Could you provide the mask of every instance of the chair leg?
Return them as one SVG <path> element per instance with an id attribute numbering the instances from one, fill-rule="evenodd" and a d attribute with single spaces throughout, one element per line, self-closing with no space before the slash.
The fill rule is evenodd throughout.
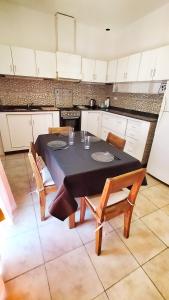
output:
<path id="1" fill-rule="evenodd" d="M 96 232 L 96 241 L 95 250 L 97 255 L 100 255 L 101 253 L 102 238 L 102 235 L 103 227 L 99 228 Z M 96 222 L 96 228 L 101 224 L 97 222 Z"/>
<path id="2" fill-rule="evenodd" d="M 44 191 L 42 191 L 39 193 L 40 201 L 40 209 L 41 221 L 44 221 L 45 219 L 45 215 L 46 201 L 46 196 Z"/>
<path id="3" fill-rule="evenodd" d="M 80 200 L 80 223 L 83 223 L 84 221 L 86 209 L 86 202 L 84 197 L 81 197 Z"/>
<path id="4" fill-rule="evenodd" d="M 132 216 L 133 208 L 130 209 L 124 213 L 124 237 L 127 238 L 129 237 L 130 229 L 131 222 Z"/>
<path id="5" fill-rule="evenodd" d="M 69 218 L 69 229 L 75 228 L 75 213 L 74 213 L 70 215 Z"/>

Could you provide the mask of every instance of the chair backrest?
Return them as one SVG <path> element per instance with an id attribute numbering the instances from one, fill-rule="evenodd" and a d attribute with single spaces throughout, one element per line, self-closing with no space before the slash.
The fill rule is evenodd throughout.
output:
<path id="1" fill-rule="evenodd" d="M 109 132 L 107 136 L 106 142 L 107 142 L 117 147 L 118 149 L 123 150 L 126 142 L 126 140 L 110 132 Z"/>
<path id="2" fill-rule="evenodd" d="M 48 129 L 48 133 L 51 134 L 68 134 L 69 132 L 70 130 L 71 132 L 72 127 L 68 126 L 63 126 L 65 127 L 49 127 Z"/>
<path id="3" fill-rule="evenodd" d="M 30 147 L 28 155 L 29 159 L 35 179 L 38 191 L 40 191 L 44 189 L 43 181 L 38 165 L 37 160 L 38 162 L 38 154 L 36 153 L 35 146 L 32 142 L 30 145 Z"/>
<path id="4" fill-rule="evenodd" d="M 139 189 L 145 176 L 146 170 L 142 168 L 137 170 L 121 175 L 112 178 L 108 178 L 106 181 L 100 200 L 98 207 L 98 211 L 102 212 L 107 205 L 108 200 L 111 193 L 114 193 L 119 191 L 124 188 L 130 187 L 130 192 L 127 198 L 130 202 L 133 206 L 134 205 Z"/>

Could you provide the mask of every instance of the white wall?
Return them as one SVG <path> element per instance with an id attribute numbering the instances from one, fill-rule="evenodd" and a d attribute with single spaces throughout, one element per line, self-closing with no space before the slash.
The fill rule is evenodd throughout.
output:
<path id="1" fill-rule="evenodd" d="M 110 59 L 114 57 L 118 57 L 164 45 L 169 43 L 169 3 L 161 8 L 132 24 L 116 36 L 113 36 L 112 33 L 98 28 L 89 26 L 81 23 L 77 23 L 76 38 L 76 45 L 77 53 L 87 57 L 102 59 Z M 10 44 L 12 45 L 50 51 L 56 51 L 55 17 L 51 14 L 47 14 L 40 12 L 16 5 L 7 3 L 4 1 L 0 1 L 0 44 Z"/>
<path id="2" fill-rule="evenodd" d="M 7 44 L 17 46 L 32 48 L 43 50 L 56 51 L 55 32 L 55 19 L 53 15 L 49 14 L 45 14 L 40 12 L 25 8 L 21 6 L 11 4 L 0 1 L 0 44 Z"/>

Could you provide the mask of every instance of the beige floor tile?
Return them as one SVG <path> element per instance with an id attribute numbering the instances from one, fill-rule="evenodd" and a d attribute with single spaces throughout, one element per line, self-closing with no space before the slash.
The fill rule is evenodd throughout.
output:
<path id="1" fill-rule="evenodd" d="M 19 206 L 21 205 L 28 206 L 33 205 L 33 202 L 31 193 L 26 194 L 21 192 L 14 192 L 13 195 L 17 205 Z"/>
<path id="2" fill-rule="evenodd" d="M 105 292 L 95 298 L 92 300 L 108 300 L 108 298 Z"/>
<path id="3" fill-rule="evenodd" d="M 162 208 L 161 207 L 161 211 L 165 212 L 169 217 L 169 205 L 168 205 L 166 206 Z"/>
<path id="4" fill-rule="evenodd" d="M 63 222 L 56 219 L 55 222 L 48 223 L 47 225 L 41 226 L 39 227 L 39 231 L 42 247 L 44 257 L 45 261 L 48 261 L 55 258 L 82 245 L 82 243 L 75 229 L 69 229 L 66 223 L 63 223 Z"/>
<path id="5" fill-rule="evenodd" d="M 6 285 L 7 292 L 8 296 L 8 300 L 39 300 L 37 299 L 44 300 L 49 300 L 51 299 L 48 285 L 46 273 L 44 267 L 41 266 L 30 271 L 14 279 L 7 282 Z"/>
<path id="6" fill-rule="evenodd" d="M 155 186 L 154 186 L 147 189 L 141 192 L 142 194 L 154 203 L 154 205 L 155 205 L 160 208 L 169 204 L 169 188 L 167 189 L 165 185 L 160 184 Z"/>
<path id="7" fill-rule="evenodd" d="M 32 206 L 21 206 L 17 207 L 14 213 L 13 220 L 13 224 L 12 224 L 7 220 L 2 221 L 4 222 L 0 222 L 0 232 L 1 240 L 3 237 L 3 239 L 14 236 L 16 235 L 35 228 L 37 227 L 37 223 L 35 214 L 34 207 Z"/>
<path id="8" fill-rule="evenodd" d="M 146 186 L 141 186 L 140 190 L 144 190 L 150 187 L 154 186 L 161 183 L 159 182 L 161 181 L 159 181 L 150 175 L 148 174 L 146 174 L 147 184 Z"/>
<path id="9" fill-rule="evenodd" d="M 141 268 L 130 274 L 112 287 L 107 292 L 108 296 L 110 300 L 119 300 L 117 299 L 124 300 L 130 300 L 128 299 L 135 300 L 140 300 L 144 299 L 149 300 L 161 300 L 163 299 L 159 292 L 158 291 L 154 286 L 151 281 Z"/>
<path id="10" fill-rule="evenodd" d="M 155 212 L 142 218 L 143 222 L 161 239 L 168 247 L 169 245 L 169 216 L 164 212 L 160 210 L 159 210 Z"/>
<path id="11" fill-rule="evenodd" d="M 96 222 L 89 209 L 86 210 L 85 222 L 81 224 L 79 223 L 77 224 L 76 229 L 80 236 L 80 237 L 84 244 L 89 242 L 95 239 L 95 236 Z M 107 233 L 112 231 L 113 229 L 108 222 L 105 222 L 104 224 L 103 235 L 106 235 Z M 79 220 L 80 216 L 80 211 L 79 211 L 77 212 L 76 213 L 76 220 L 80 221 Z"/>
<path id="12" fill-rule="evenodd" d="M 1 246 L 2 264 L 4 279 L 7 280 L 11 279 L 43 263 L 43 260 L 41 250 L 40 243 L 37 231 L 35 229 L 34 231 L 30 231 L 5 240 L 1 242 Z"/>
<path id="13" fill-rule="evenodd" d="M 113 218 L 110 220 L 109 221 L 110 225 L 115 229 L 119 228 L 123 228 L 124 226 L 124 214 L 122 214 L 118 216 Z M 132 217 L 132 222 L 136 220 L 137 218 L 138 220 L 138 216 L 133 212 Z"/>
<path id="14" fill-rule="evenodd" d="M 64 255 L 46 264 L 47 271 L 49 282 L 52 298 L 52 300 L 83 300 L 92 299 L 103 292 L 103 288 L 94 269 L 90 260 L 83 246 L 79 248 Z"/>
<path id="15" fill-rule="evenodd" d="M 6 160 L 10 160 L 13 159 L 11 160 L 19 159 L 23 159 L 25 157 L 24 153 L 14 153 L 16 154 L 11 154 L 5 155 Z"/>
<path id="16" fill-rule="evenodd" d="M 138 263 L 136 262 L 134 258 L 123 243 L 115 232 L 112 232 L 103 239 L 102 246 L 102 251 L 100 256 L 97 256 L 95 252 L 95 242 L 92 242 L 86 245 L 86 248 L 98 274 L 103 284 L 104 288 L 108 288 L 109 287 L 134 270 L 138 267 Z"/>
<path id="17" fill-rule="evenodd" d="M 141 217 L 150 213 L 158 209 L 157 206 L 154 205 L 150 200 L 140 193 L 139 193 L 137 197 L 134 209 L 134 213 L 139 217 Z"/>
<path id="18" fill-rule="evenodd" d="M 26 168 L 25 158 L 23 156 L 22 158 L 14 159 L 10 159 L 6 158 L 6 162 L 5 166 L 7 169 L 11 168 L 11 169 L 15 168 L 22 167 Z"/>
<path id="19" fill-rule="evenodd" d="M 118 232 L 126 245 L 130 250 L 132 253 L 136 258 L 141 265 L 156 255 L 164 249 L 167 247 L 146 227 L 142 221 L 138 220 L 134 222 L 131 225 L 130 235 L 128 239 L 127 239 L 123 236 L 123 232 L 119 229 Z"/>
<path id="20" fill-rule="evenodd" d="M 164 297 L 164 298 L 168 300 L 169 298 L 169 249 L 168 249 L 161 253 L 150 261 L 146 263 L 143 267 L 146 272 L 151 279 L 162 294 Z"/>

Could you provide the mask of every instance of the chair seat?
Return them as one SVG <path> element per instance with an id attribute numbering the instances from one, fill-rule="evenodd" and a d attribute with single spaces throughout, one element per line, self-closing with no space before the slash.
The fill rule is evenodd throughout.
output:
<path id="1" fill-rule="evenodd" d="M 126 199 L 128 196 L 130 192 L 130 190 L 126 188 L 123 189 L 115 193 L 111 193 L 108 200 L 107 206 L 109 206 L 119 202 Z M 88 201 L 95 211 L 96 211 L 96 207 L 98 206 L 100 200 L 101 194 L 97 195 L 91 196 L 85 196 L 85 197 Z"/>
<path id="2" fill-rule="evenodd" d="M 55 184 L 53 180 L 47 167 L 45 165 L 44 167 L 41 171 L 41 173 L 43 181 L 44 186 L 50 186 Z"/>

